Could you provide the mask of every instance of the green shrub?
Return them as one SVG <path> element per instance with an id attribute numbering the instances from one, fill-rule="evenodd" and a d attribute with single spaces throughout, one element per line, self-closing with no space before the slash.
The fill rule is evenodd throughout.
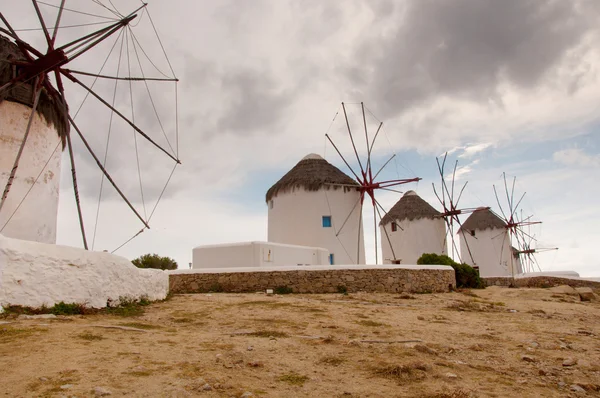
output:
<path id="1" fill-rule="evenodd" d="M 348 290 L 346 286 L 342 285 L 338 285 L 337 288 L 338 293 L 345 295 L 349 294 L 348 293 Z"/>
<path id="2" fill-rule="evenodd" d="M 178 265 L 174 260 L 168 257 L 162 257 L 156 254 L 145 254 L 131 261 L 136 267 L 141 268 L 149 268 L 165 270 L 172 270 L 177 269 Z"/>
<path id="3" fill-rule="evenodd" d="M 417 260 L 417 264 L 422 265 L 447 265 L 452 266 L 455 271 L 456 283 L 458 288 L 485 288 L 483 281 L 480 278 L 478 272 L 472 267 L 464 263 L 461 264 L 456 262 L 446 255 L 440 255 L 433 253 L 425 253 Z"/>
<path id="4" fill-rule="evenodd" d="M 285 286 L 279 286 L 274 289 L 274 293 L 282 295 L 283 294 L 289 294 L 293 293 L 293 289 L 289 287 Z"/>
<path id="5" fill-rule="evenodd" d="M 69 303 L 69 304 L 62 302 L 57 303 L 52 307 L 50 308 L 50 312 L 55 315 L 84 315 L 89 312 L 84 304 L 74 303 Z"/>

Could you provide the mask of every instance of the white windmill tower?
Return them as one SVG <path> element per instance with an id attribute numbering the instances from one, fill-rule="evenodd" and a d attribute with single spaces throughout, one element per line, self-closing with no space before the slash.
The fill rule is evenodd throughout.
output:
<path id="1" fill-rule="evenodd" d="M 358 183 L 317 154 L 308 154 L 267 191 L 266 198 L 268 209 L 268 242 L 325 248 L 329 250 L 330 255 L 329 264 L 365 264 L 365 256 L 361 213 L 356 205 L 361 195 Z"/>
<path id="2" fill-rule="evenodd" d="M 416 264 L 419 257 L 425 253 L 446 254 L 446 224 L 440 213 L 413 191 L 409 190 L 402 197 L 387 213 L 380 222 L 381 236 L 389 236 L 389 240 L 382 240 L 382 254 L 384 263 L 397 263 Z"/>

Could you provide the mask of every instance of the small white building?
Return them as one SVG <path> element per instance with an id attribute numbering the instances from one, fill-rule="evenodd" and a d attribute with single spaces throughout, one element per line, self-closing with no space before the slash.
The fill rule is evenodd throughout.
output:
<path id="1" fill-rule="evenodd" d="M 329 253 L 326 249 L 320 248 L 280 244 L 268 242 L 242 242 L 236 243 L 199 246 L 193 249 L 193 269 L 217 268 L 262 267 L 301 266 L 318 265 L 327 265 L 329 261 Z"/>
<path id="2" fill-rule="evenodd" d="M 0 211 L 0 233 L 7 237 L 46 243 L 56 243 L 56 235 L 59 193 L 61 158 L 65 135 L 69 133 L 59 106 L 47 92 L 43 89 L 30 129 L 10 191 Z M 33 105 L 32 81 L 17 85 L 0 93 L 0 198 L 4 190 L 26 132 Z M 6 62 L 10 58 L 18 60 L 23 58 L 16 45 L 0 35 L 0 87 L 15 77 L 15 70 L 12 65 Z"/>
<path id="3" fill-rule="evenodd" d="M 380 221 L 380 238 L 384 263 L 395 263 L 416 264 L 419 257 L 424 253 L 446 254 L 446 232 L 445 223 L 439 212 L 410 189 L 403 196 Z"/>
<path id="4" fill-rule="evenodd" d="M 266 198 L 268 209 L 268 242 L 323 248 L 329 250 L 329 264 L 365 264 L 365 255 L 359 187 L 358 183 L 317 154 L 310 154 L 304 158 L 267 191 Z"/>
<path id="5" fill-rule="evenodd" d="M 461 256 L 463 261 L 471 266 L 479 268 L 480 277 L 500 277 L 513 276 L 521 273 L 519 258 L 514 258 L 515 252 L 512 246 L 506 223 L 489 209 L 483 208 L 472 213 L 462 225 L 459 231 Z"/>

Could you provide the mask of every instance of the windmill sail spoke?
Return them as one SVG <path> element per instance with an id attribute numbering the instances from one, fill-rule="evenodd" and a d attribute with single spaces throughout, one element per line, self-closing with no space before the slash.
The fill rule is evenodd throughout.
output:
<path id="1" fill-rule="evenodd" d="M 336 236 L 339 236 L 341 233 L 348 220 L 349 220 L 351 216 L 354 212 L 358 204 L 359 203 L 360 203 L 362 199 L 360 195 L 359 196 L 354 205 L 349 213 L 346 217 L 339 230 L 336 232 Z"/>
<path id="2" fill-rule="evenodd" d="M 61 71 L 67 78 L 81 86 L 94 96 L 96 98 L 120 117 L 132 127 L 141 135 L 147 140 L 177 163 L 180 163 L 180 161 L 154 141 L 145 133 L 125 116 L 101 97 L 88 87 L 75 77 L 67 72 Z"/>
<path id="3" fill-rule="evenodd" d="M 373 178 L 374 179 L 376 179 L 378 176 L 384 169 L 389 163 L 392 160 L 396 157 L 396 154 L 393 154 L 384 164 L 377 172 Z"/>
<path id="4" fill-rule="evenodd" d="M 361 180 L 346 160 L 337 147 L 328 134 L 325 134 L 326 137 L 332 145 L 338 154 L 351 172 L 355 177 L 358 182 L 362 181 Z"/>
<path id="5" fill-rule="evenodd" d="M 70 115 L 69 120 L 71 124 L 76 131 L 83 143 L 86 148 L 95 161 L 107 180 L 110 182 L 117 192 L 144 225 L 148 229 L 150 228 L 146 221 L 145 221 L 116 184 L 110 175 L 104 167 L 95 153 L 74 121 Z"/>
<path id="6" fill-rule="evenodd" d="M 345 118 L 349 136 L 351 141 L 354 152 L 363 176 L 365 175 L 365 170 L 364 170 L 355 144 L 354 141 L 351 130 L 345 106 L 345 105 L 342 101 L 342 106 Z"/>
<path id="7" fill-rule="evenodd" d="M 364 104 L 365 103 L 361 102 L 361 107 L 363 120 L 365 135 L 366 143 L 366 147 L 368 150 L 369 146 L 369 141 L 368 132 L 365 113 L 364 108 Z M 365 169 L 366 174 L 369 174 L 371 169 L 370 158 L 370 151 L 367 151 L 367 160 L 366 171 Z"/>
<path id="8" fill-rule="evenodd" d="M 105 75 L 95 74 L 82 71 L 63 68 L 62 70 L 72 74 L 76 74 L 107 79 L 129 81 L 151 81 L 172 82 L 176 82 L 180 80 L 173 78 L 160 78 L 138 77 L 133 76 L 125 77 L 121 76 L 121 77 Z"/>
<path id="9" fill-rule="evenodd" d="M 36 0 L 32 0 L 32 2 L 39 20 L 45 37 L 48 45 L 52 48 L 52 40 L 50 36 L 43 17 L 40 10 Z"/>
<path id="10" fill-rule="evenodd" d="M 504 219 L 508 221 L 508 219 L 505 214 L 501 205 L 500 202 L 496 189 L 495 185 L 493 185 L 493 188 L 495 196 L 499 209 L 501 212 Z"/>
<path id="11" fill-rule="evenodd" d="M 364 193 L 361 193 L 360 202 L 360 211 L 359 224 L 357 237 L 358 241 L 357 246 L 357 255 L 356 264 L 360 264 L 360 246 L 362 230 L 362 221 L 363 205 Z"/>
<path id="12" fill-rule="evenodd" d="M 64 5 L 66 0 L 61 0 L 61 4 L 60 4 L 58 13 L 57 14 L 57 18 L 54 26 L 53 33 L 51 40 L 51 46 L 53 46 L 56 40 L 57 35 L 59 26 L 60 26 L 60 22 L 64 8 Z"/>
<path id="13" fill-rule="evenodd" d="M 466 181 L 459 193 L 458 197 L 455 202 L 455 205 L 458 206 L 458 204 L 466 187 L 468 183 L 468 181 Z"/>
<path id="14" fill-rule="evenodd" d="M 375 246 L 375 264 L 378 264 L 378 259 L 377 242 L 378 244 L 377 235 L 377 226 L 378 226 L 376 214 L 376 206 L 373 206 L 373 212 L 374 226 Z"/>

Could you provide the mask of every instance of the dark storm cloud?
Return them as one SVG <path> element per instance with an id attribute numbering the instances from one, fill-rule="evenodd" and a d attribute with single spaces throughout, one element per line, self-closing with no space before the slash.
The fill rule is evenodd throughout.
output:
<path id="1" fill-rule="evenodd" d="M 591 27 L 592 19 L 585 13 L 598 11 L 584 8 L 576 1 L 507 0 L 459 0 L 447 1 L 419 0 L 410 2 L 403 11 L 392 14 L 398 26 L 392 34 L 374 34 L 364 40 L 356 51 L 352 64 L 345 67 L 347 80 L 359 92 L 379 102 L 377 107 L 389 116 L 400 113 L 413 106 L 439 96 L 452 96 L 477 101 L 486 101 L 497 94 L 498 83 L 506 81 L 524 88 L 537 86 L 548 71 L 581 41 L 582 37 Z M 381 3 L 389 12 L 389 3 Z M 374 25 L 382 21 L 373 20 Z"/>
<path id="2" fill-rule="evenodd" d="M 228 104 L 223 114 L 217 122 L 218 129 L 222 131 L 229 131 L 236 134 L 244 134 L 250 132 L 260 132 L 275 133 L 271 129 L 278 124 L 287 108 L 291 104 L 293 97 L 293 92 L 280 88 L 276 82 L 271 78 L 268 70 L 234 70 L 222 77 L 222 85 L 228 98 L 224 98 Z"/>

